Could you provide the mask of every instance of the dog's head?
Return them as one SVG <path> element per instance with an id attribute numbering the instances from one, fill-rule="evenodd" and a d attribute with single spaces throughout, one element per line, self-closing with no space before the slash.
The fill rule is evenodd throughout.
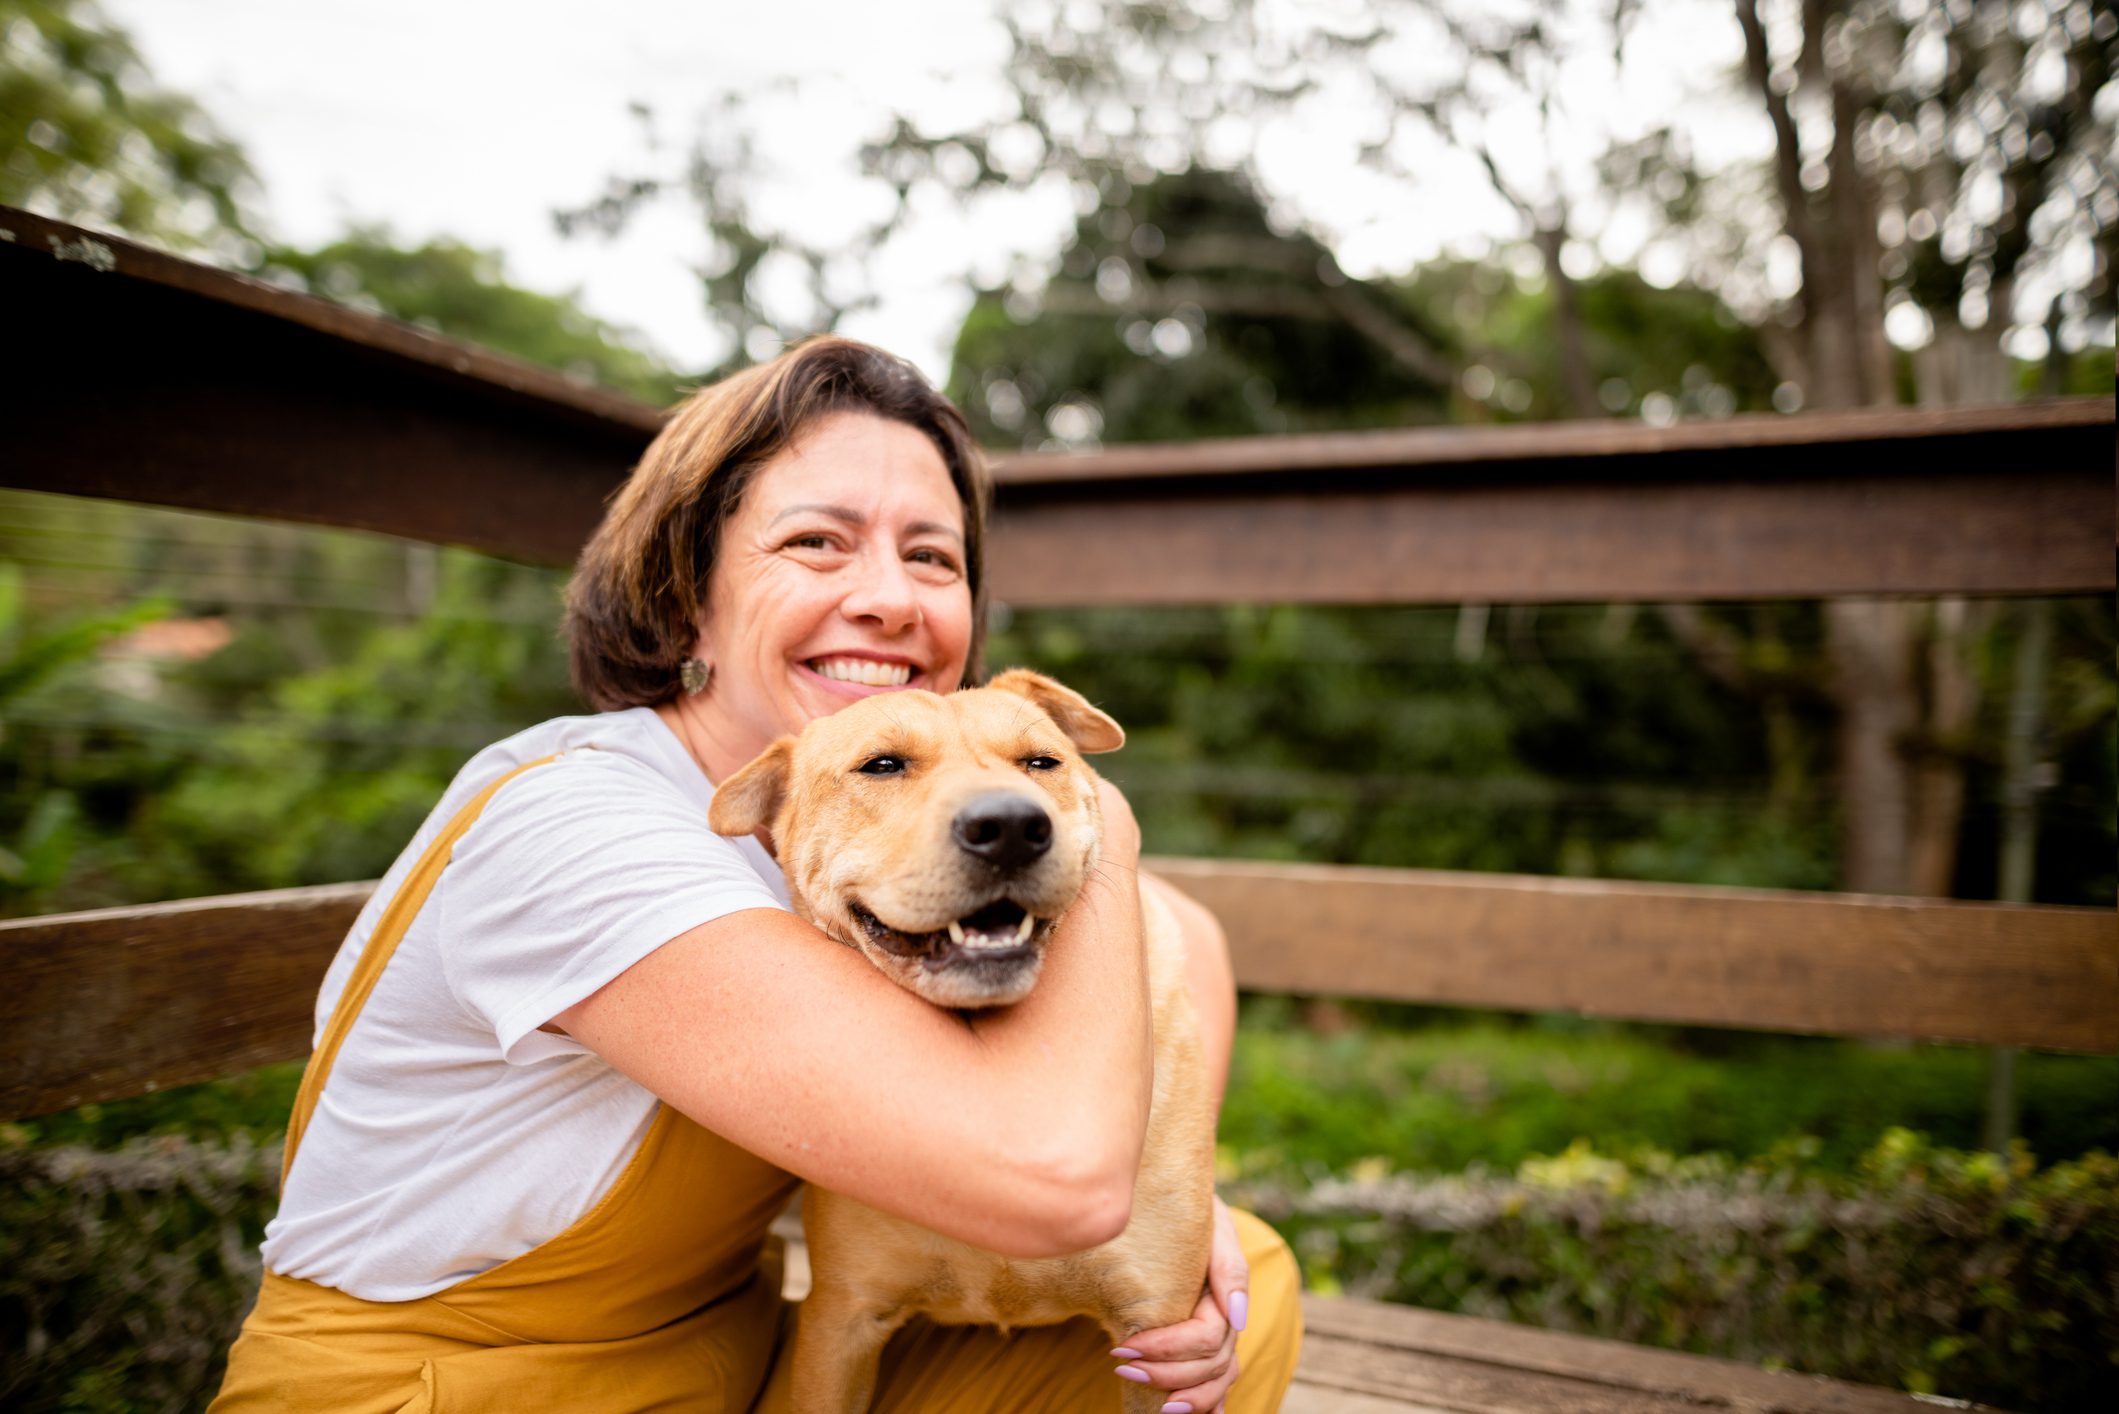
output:
<path id="1" fill-rule="evenodd" d="M 911 690 L 864 698 L 780 741 L 718 786 L 711 808 L 711 828 L 728 836 L 770 831 L 798 913 L 832 936 L 862 951 L 885 974 L 938 1006 L 974 1009 L 1012 1004 L 1034 987 L 1052 925 L 1078 895 L 1098 857 L 1102 829 L 1095 778 L 1081 754 L 1117 749 L 1124 740 L 1119 726 L 1077 694 L 1041 675 L 1020 668 L 1001 674 L 986 687 L 943 695 Z"/>

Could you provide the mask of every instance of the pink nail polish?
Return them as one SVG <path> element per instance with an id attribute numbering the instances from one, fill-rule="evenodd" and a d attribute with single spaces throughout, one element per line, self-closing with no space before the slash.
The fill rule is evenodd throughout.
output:
<path id="1" fill-rule="evenodd" d="M 1229 1321 L 1233 1329 L 1239 1333 L 1245 1330 L 1248 1311 L 1248 1298 L 1246 1292 L 1239 1291 L 1232 1294 L 1229 1301 Z"/>
<path id="2" fill-rule="evenodd" d="M 1162 1406 L 1161 1414 L 1193 1414 L 1193 1406 L 1189 1403 L 1181 1401 L 1172 1401 Z"/>
<path id="3" fill-rule="evenodd" d="M 1120 1377 L 1138 1383 L 1147 1384 L 1150 1380 L 1149 1375 L 1140 1369 L 1129 1365 L 1117 1367 L 1115 1373 Z"/>
<path id="4" fill-rule="evenodd" d="M 1127 1347 L 1120 1347 L 1112 1350 L 1110 1354 L 1114 1357 L 1125 1360 L 1142 1359 L 1142 1353 Z"/>

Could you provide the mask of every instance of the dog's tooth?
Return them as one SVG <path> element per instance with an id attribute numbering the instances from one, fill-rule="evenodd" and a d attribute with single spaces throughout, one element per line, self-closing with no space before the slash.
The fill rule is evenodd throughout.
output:
<path id="1" fill-rule="evenodd" d="M 1014 940 L 1017 945 L 1026 942 L 1035 923 L 1035 918 L 1026 912 L 1024 917 L 1018 926 Z"/>
<path id="2" fill-rule="evenodd" d="M 965 943 L 965 933 L 959 922 L 952 921 L 946 926 L 952 941 L 957 945 L 962 947 Z"/>

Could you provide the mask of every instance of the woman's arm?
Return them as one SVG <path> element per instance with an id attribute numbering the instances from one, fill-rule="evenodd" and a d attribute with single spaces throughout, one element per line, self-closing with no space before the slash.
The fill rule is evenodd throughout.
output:
<path id="1" fill-rule="evenodd" d="M 1039 984 L 1023 1002 L 966 1021 L 897 987 L 857 953 L 788 914 L 752 909 L 686 931 L 553 1020 L 560 1027 L 686 1115 L 796 1175 L 939 1232 L 1008 1255 L 1030 1257 L 1084 1250 L 1124 1231 L 1145 1132 L 1152 1082 L 1152 1034 L 1137 892 L 1139 830 L 1121 796 L 1106 789 L 1102 862 L 1049 941 Z"/>

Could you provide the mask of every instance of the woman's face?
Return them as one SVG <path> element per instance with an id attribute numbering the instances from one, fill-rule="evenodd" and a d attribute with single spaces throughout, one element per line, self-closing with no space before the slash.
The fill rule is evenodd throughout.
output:
<path id="1" fill-rule="evenodd" d="M 722 532 L 695 654 L 713 668 L 711 685 L 687 707 L 739 764 L 778 738 L 863 696 L 910 687 L 948 693 L 959 685 L 972 639 L 972 597 L 965 571 L 964 509 L 936 445 L 919 429 L 868 413 L 846 411 L 820 421 L 754 476 Z"/>

